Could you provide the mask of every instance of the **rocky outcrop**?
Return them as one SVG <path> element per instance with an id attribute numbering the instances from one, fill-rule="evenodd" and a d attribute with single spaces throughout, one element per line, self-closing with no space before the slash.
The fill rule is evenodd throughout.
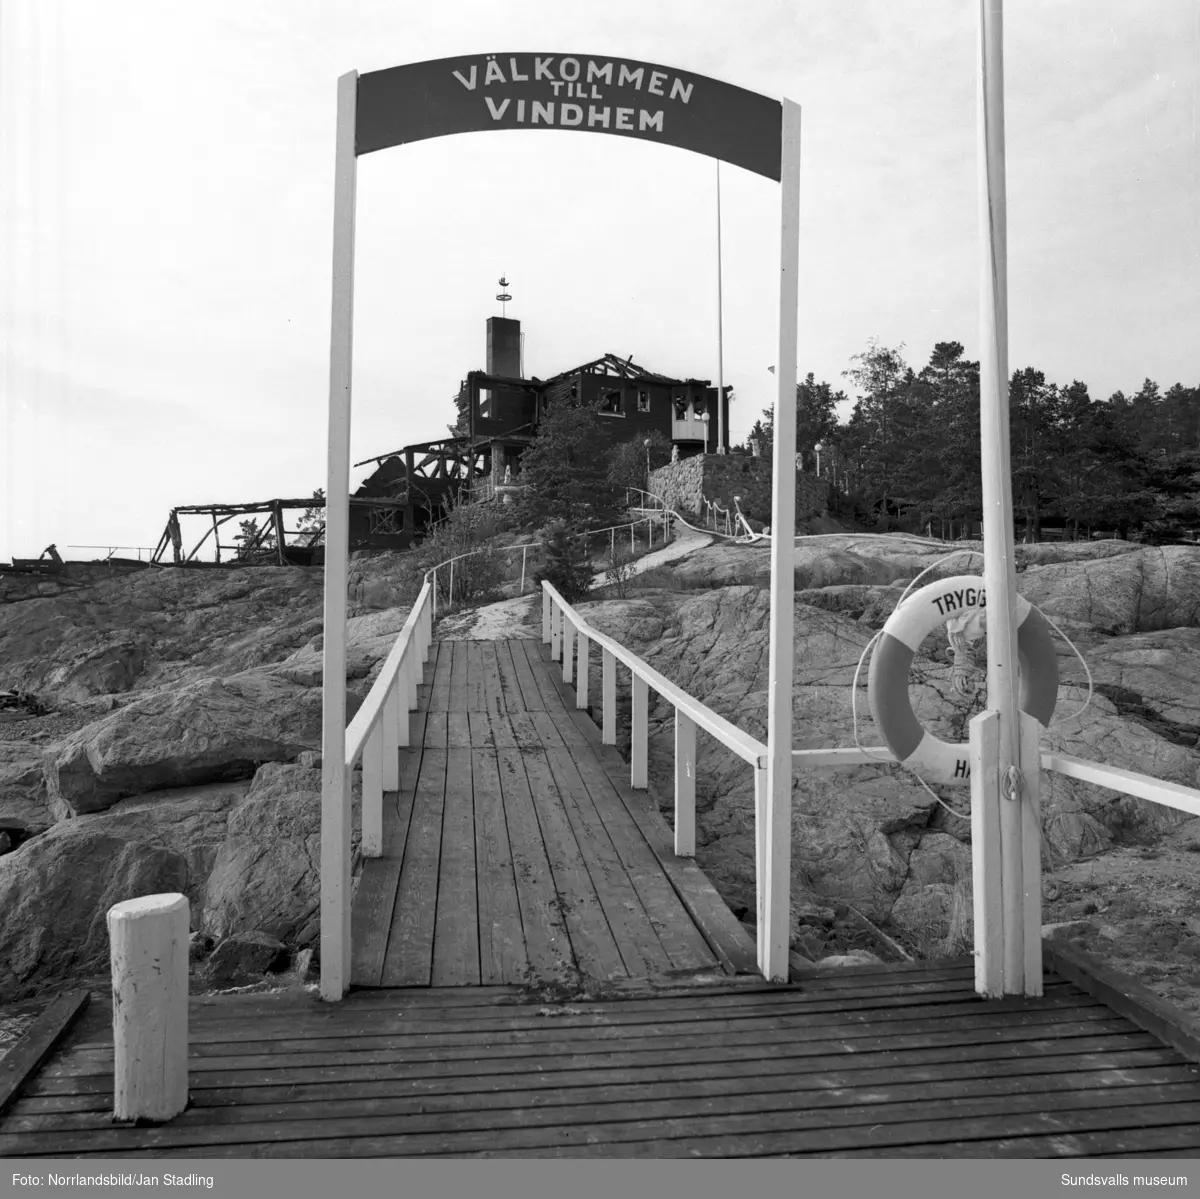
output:
<path id="1" fill-rule="evenodd" d="M 230 812 L 225 841 L 217 853 L 206 885 L 201 928 L 210 935 L 220 939 L 242 930 L 259 930 L 297 947 L 315 943 L 319 934 L 321 821 L 321 777 L 319 768 L 271 763 L 262 767 L 243 803 Z M 360 829 L 356 786 L 353 843 L 358 844 Z"/>
<path id="2" fill-rule="evenodd" d="M 105 914 L 116 903 L 147 894 L 176 891 L 187 895 L 195 911 L 203 899 L 203 885 L 226 833 L 226 815 L 247 788 L 238 785 L 143 797 L 100 815 L 64 821 L 0 859 L 0 1002 L 6 1002 L 72 977 L 107 973 L 109 948 Z"/>
<path id="3" fill-rule="evenodd" d="M 286 966 L 289 956 L 286 946 L 276 938 L 259 931 L 233 934 L 217 944 L 206 964 L 205 974 L 210 985 L 217 987 L 243 985 L 256 981 L 269 971 L 277 971 Z"/>
<path id="4" fill-rule="evenodd" d="M 1020 592 L 1054 617 L 1064 616 L 1111 634 L 1125 634 L 1195 626 L 1200 622 L 1200 552 L 1187 546 L 1169 546 L 1158 548 L 1147 548 L 1088 561 L 1029 566 L 1020 579 Z"/>
<path id="5" fill-rule="evenodd" d="M 108 972 L 108 945 L 104 914 L 113 904 L 145 894 L 177 891 L 189 897 L 192 928 L 208 943 L 252 934 L 294 947 L 315 945 L 319 932 L 320 876 L 320 766 L 271 763 L 262 766 L 252 784 L 244 781 L 152 793 L 116 803 L 109 810 L 64 821 L 0 859 L 0 1002 L 7 1002 L 69 978 Z M 246 973 L 248 959 L 230 949 L 229 962 L 214 968 L 213 985 L 230 985 Z M 354 775 L 352 853 L 358 854 L 361 783 Z"/>
<path id="6" fill-rule="evenodd" d="M 301 751 L 320 747 L 321 695 L 317 688 L 302 689 L 264 672 L 251 671 L 221 679 L 206 679 L 140 699 L 68 737 L 47 766 L 48 795 L 57 814 L 63 818 L 103 810 L 124 797 L 165 788 L 251 777 L 263 761 L 293 761 Z"/>
<path id="7" fill-rule="evenodd" d="M 50 806 L 44 774 L 43 755 L 36 747 L 20 742 L 0 742 L 0 828 L 22 830 L 26 834 L 42 832 L 54 822 L 55 818 Z"/>
<path id="8" fill-rule="evenodd" d="M 96 582 L 93 586 L 67 594 L 8 605 L 0 629 L 0 687 L 22 687 L 59 706 L 103 693 L 148 690 L 279 661 L 321 630 L 321 573 L 297 568 L 265 567 L 221 571 L 155 568 Z"/>

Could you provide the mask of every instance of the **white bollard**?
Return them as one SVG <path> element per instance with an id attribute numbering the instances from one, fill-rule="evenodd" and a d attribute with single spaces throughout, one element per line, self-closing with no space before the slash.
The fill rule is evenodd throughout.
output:
<path id="1" fill-rule="evenodd" d="M 139 897 L 113 906 L 107 914 L 111 951 L 113 994 L 114 1078 L 114 1118 L 167 1121 L 184 1110 L 188 1100 L 188 1003 L 189 905 L 186 897 L 178 893 Z"/>

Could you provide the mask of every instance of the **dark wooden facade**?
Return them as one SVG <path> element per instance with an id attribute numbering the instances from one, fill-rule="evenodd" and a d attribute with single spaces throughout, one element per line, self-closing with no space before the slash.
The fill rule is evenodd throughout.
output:
<path id="1" fill-rule="evenodd" d="M 373 520 L 398 546 L 411 544 L 431 521 L 443 517 L 454 497 L 477 495 L 480 488 L 503 484 L 507 468 L 514 484 L 519 484 L 521 455 L 554 404 L 575 403 L 598 406 L 604 441 L 600 453 L 622 442 L 643 439 L 654 431 L 673 443 L 682 458 L 718 450 L 717 390 L 706 380 L 669 378 L 611 354 L 546 379 L 520 377 L 519 322 L 493 318 L 488 325 L 488 370 L 468 372 L 456 396 L 459 432 L 450 438 L 411 445 L 355 465 L 376 464 L 376 469 L 354 495 L 359 503 L 374 498 L 407 504 L 402 518 L 365 509 L 352 516 L 352 538 L 379 545 L 380 530 L 368 527 Z M 728 395 L 732 388 L 726 388 L 723 417 L 725 447 L 729 444 Z"/>

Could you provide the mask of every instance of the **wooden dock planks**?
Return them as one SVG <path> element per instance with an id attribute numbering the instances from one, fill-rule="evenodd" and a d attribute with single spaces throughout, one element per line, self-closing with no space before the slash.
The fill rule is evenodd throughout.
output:
<path id="1" fill-rule="evenodd" d="M 416 785 L 411 818 L 390 933 L 381 975 L 381 986 L 429 985 L 437 908 L 443 815 L 448 758 L 448 750 L 425 747 L 423 752 L 419 775 Z"/>
<path id="2" fill-rule="evenodd" d="M 477 847 L 480 980 L 483 985 L 519 983 L 527 977 L 528 965 L 523 927 L 507 821 L 501 788 L 499 767 L 494 749 L 473 748 L 470 757 L 475 813 L 475 843 Z"/>
<path id="3" fill-rule="evenodd" d="M 563 980 L 576 972 L 605 982 L 737 967 L 692 912 L 688 889 L 678 886 L 681 875 L 733 924 L 737 923 L 695 865 L 674 860 L 665 825 L 652 823 L 645 796 L 622 795 L 593 724 L 574 704 L 536 642 L 440 642 L 428 668 L 427 709 L 413 715 L 413 732 L 419 743 L 408 750 L 401 792 L 387 812 L 385 855 L 365 864 L 353 911 L 354 986 L 454 986 Z M 630 804 L 647 809 L 633 817 Z"/>
<path id="4" fill-rule="evenodd" d="M 0 1121 L 0 1156 L 155 1155 L 182 1157 L 417 1156 L 661 1157 L 775 1155 L 990 1156 L 1082 1156 L 1200 1151 L 1200 1068 L 1078 988 L 1049 974 L 1045 998 L 983 1001 L 970 990 L 970 972 L 959 967 L 852 972 L 812 985 L 707 988 L 551 1003 L 506 987 L 357 992 L 336 1007 L 290 997 L 251 996 L 193 1000 L 189 1110 L 162 1127 L 113 1126 L 110 1021 L 98 1020 L 68 1043 Z M 493 750 L 470 751 L 487 761 Z"/>
<path id="5" fill-rule="evenodd" d="M 510 647 L 511 643 L 507 641 L 491 643 L 495 654 L 501 697 L 501 711 L 509 712 L 523 710 L 525 705 L 520 682 Z"/>
<path id="6" fill-rule="evenodd" d="M 444 712 L 449 710 L 450 696 L 450 680 L 454 642 L 435 642 L 432 647 L 430 675 L 431 679 L 428 706 L 429 712 Z"/>
<path id="7" fill-rule="evenodd" d="M 629 968 L 629 959 L 624 958 L 614 937 L 609 914 L 613 902 L 605 887 L 605 897 L 600 896 L 561 799 L 544 749 L 526 749 L 520 754 L 555 884 L 575 955 L 581 971 L 593 978 L 606 979 L 625 977 L 638 972 Z"/>
<path id="8" fill-rule="evenodd" d="M 523 762 L 522 750 L 496 750 L 502 797 L 509 828 L 510 844 L 525 940 L 530 980 L 565 981 L 573 975 L 576 965 L 559 897 L 547 855 Z"/>
<path id="9" fill-rule="evenodd" d="M 452 745 L 447 755 L 440 859 L 436 874 L 436 914 L 430 984 L 434 986 L 464 986 L 480 984 L 480 930 L 477 900 L 475 808 L 472 781 L 472 761 L 469 736 L 465 746 Z"/>

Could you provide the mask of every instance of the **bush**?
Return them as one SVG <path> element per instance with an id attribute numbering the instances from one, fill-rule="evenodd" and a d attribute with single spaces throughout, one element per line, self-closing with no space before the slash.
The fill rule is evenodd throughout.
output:
<path id="1" fill-rule="evenodd" d="M 624 540 L 618 541 L 614 539 L 604 557 L 605 582 L 615 596 L 622 599 L 627 598 L 629 590 L 629 582 L 636 574 L 636 563 L 639 556 L 629 549 Z"/>
<path id="2" fill-rule="evenodd" d="M 671 462 L 672 441 L 656 429 L 646 434 L 621 443 L 614 447 L 609 456 L 608 477 L 609 482 L 622 490 L 633 487 L 645 489 L 649 487 L 646 467 L 648 455 L 651 469 L 657 469 Z M 646 441 L 651 442 L 647 453 Z"/>
<path id="3" fill-rule="evenodd" d="M 453 590 L 450 594 L 450 569 L 440 571 L 437 579 L 440 603 L 459 603 L 493 598 L 508 577 L 511 551 L 492 543 L 509 525 L 508 514 L 495 505 L 452 503 L 447 517 L 431 527 L 420 545 L 412 550 L 411 598 L 415 598 L 429 569 L 452 558 L 470 554 L 454 564 Z"/>

